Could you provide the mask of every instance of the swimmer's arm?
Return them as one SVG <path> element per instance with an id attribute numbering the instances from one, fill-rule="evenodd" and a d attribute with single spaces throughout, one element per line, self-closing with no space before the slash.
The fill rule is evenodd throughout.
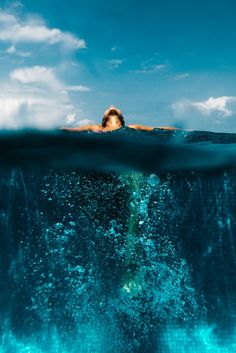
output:
<path id="1" fill-rule="evenodd" d="M 150 131 L 154 129 L 154 127 L 140 125 L 132 124 L 127 126 L 130 128 L 141 130 Z"/>
<path id="2" fill-rule="evenodd" d="M 147 126 L 137 125 L 128 125 L 128 127 L 140 130 L 150 131 L 156 128 L 154 127 Z M 169 126 L 164 126 L 158 127 L 156 127 L 160 129 L 171 130 L 178 130 L 178 128 Z"/>
<path id="3" fill-rule="evenodd" d="M 170 126 L 162 126 L 160 127 L 156 127 L 160 129 L 171 130 L 180 130 L 182 129 Z"/>
<path id="4" fill-rule="evenodd" d="M 101 127 L 101 125 L 84 125 L 86 126 L 76 127 L 64 127 L 60 128 L 60 130 L 71 131 L 76 131 L 74 132 L 81 131 L 91 131 L 98 132 L 102 130 Z"/>

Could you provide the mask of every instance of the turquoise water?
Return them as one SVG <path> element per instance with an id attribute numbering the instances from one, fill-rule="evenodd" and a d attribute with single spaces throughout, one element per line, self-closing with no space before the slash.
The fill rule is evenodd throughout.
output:
<path id="1" fill-rule="evenodd" d="M 108 353 L 112 352 L 157 353 L 193 353 L 206 352 L 227 353 L 236 351 L 235 329 L 236 297 L 235 217 L 236 205 L 236 174 L 234 165 L 235 135 L 192 132 L 169 133 L 157 131 L 151 134 L 141 134 L 130 136 L 129 131 L 123 130 L 116 134 L 99 135 L 89 134 L 69 134 L 24 132 L 6 133 L 0 137 L 0 144 L 6 152 L 0 157 L 1 167 L 1 182 L 0 223 L 1 229 L 0 266 L 0 304 L 1 326 L 0 353 L 7 353 Z"/>

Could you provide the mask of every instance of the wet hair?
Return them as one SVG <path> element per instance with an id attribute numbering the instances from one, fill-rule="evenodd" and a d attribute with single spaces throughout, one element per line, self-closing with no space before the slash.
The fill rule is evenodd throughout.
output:
<path id="1" fill-rule="evenodd" d="M 106 127 L 106 125 L 109 119 L 109 115 L 107 116 L 104 115 L 102 122 L 102 127 Z M 122 127 L 126 126 L 125 125 L 125 121 L 123 116 L 121 115 L 115 114 L 119 119 L 121 123 Z"/>

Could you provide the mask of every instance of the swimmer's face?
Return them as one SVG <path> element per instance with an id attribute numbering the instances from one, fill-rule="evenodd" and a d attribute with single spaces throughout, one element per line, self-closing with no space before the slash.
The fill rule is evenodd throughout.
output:
<path id="1" fill-rule="evenodd" d="M 106 127 L 107 122 L 114 116 L 118 117 L 119 120 L 122 126 L 125 126 L 125 122 L 122 113 L 122 111 L 114 106 L 115 105 L 111 105 L 104 113 L 104 114 L 102 122 L 102 126 L 105 127 Z"/>
<path id="2" fill-rule="evenodd" d="M 111 115 L 117 115 L 119 117 L 123 116 L 122 115 L 122 114 L 121 110 L 112 105 L 104 112 L 104 117 L 109 117 Z"/>

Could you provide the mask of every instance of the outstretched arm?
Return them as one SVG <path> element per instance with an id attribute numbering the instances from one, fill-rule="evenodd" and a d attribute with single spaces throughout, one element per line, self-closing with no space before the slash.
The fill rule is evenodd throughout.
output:
<path id="1" fill-rule="evenodd" d="M 140 125 L 132 124 L 127 126 L 130 128 L 141 130 L 150 131 L 154 129 L 154 127 Z"/>
<path id="2" fill-rule="evenodd" d="M 133 125 L 128 125 L 128 127 L 140 130 L 150 131 L 156 128 L 154 127 L 139 125 L 131 124 Z M 160 129 L 171 130 L 176 130 L 179 128 L 169 126 L 166 126 L 162 127 L 156 127 Z"/>
<path id="3" fill-rule="evenodd" d="M 160 129 L 171 130 L 180 130 L 180 128 L 178 128 L 170 126 L 163 126 L 159 127 L 156 127 Z"/>
<path id="4" fill-rule="evenodd" d="M 100 132 L 101 130 L 101 126 L 99 125 L 84 125 L 86 126 L 76 127 L 71 127 L 73 128 L 68 127 L 64 127 L 60 128 L 60 130 L 71 131 L 89 131 Z"/>

